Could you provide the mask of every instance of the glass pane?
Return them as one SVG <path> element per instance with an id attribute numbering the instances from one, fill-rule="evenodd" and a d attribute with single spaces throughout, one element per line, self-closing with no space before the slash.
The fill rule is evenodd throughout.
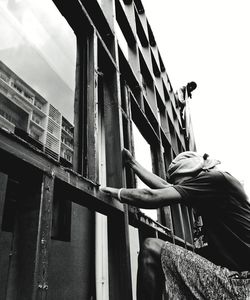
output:
<path id="1" fill-rule="evenodd" d="M 133 122 L 133 127 L 134 145 L 135 157 L 136 159 L 143 167 L 152 172 L 152 162 L 150 145 L 148 143 L 141 134 L 137 127 L 136 127 L 134 123 Z M 141 209 L 141 211 L 151 218 L 156 221 L 157 219 L 157 210 L 155 209 Z M 137 187 L 139 188 L 143 188 L 148 187 L 136 176 Z"/>
<path id="2" fill-rule="evenodd" d="M 74 98 L 76 51 L 76 38 L 71 28 L 55 6 L 51 0 L 0 0 L 0 7 L 0 122 L 0 126 L 21 136 L 42 149 L 48 154 L 71 166 L 73 156 L 74 116 Z"/>

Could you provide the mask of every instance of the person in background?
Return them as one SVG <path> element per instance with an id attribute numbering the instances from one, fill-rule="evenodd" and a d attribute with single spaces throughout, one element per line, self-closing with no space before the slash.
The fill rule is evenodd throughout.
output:
<path id="1" fill-rule="evenodd" d="M 189 121 L 189 116 L 187 116 L 187 110 L 186 108 L 187 104 L 187 100 L 192 98 L 192 92 L 197 88 L 197 84 L 193 81 L 189 82 L 188 82 L 186 86 L 181 87 L 176 93 L 176 101 L 177 99 L 176 107 L 180 109 L 180 113 L 182 122 L 182 129 L 188 129 Z"/>
<path id="2" fill-rule="evenodd" d="M 132 168 L 144 183 L 148 185 L 148 189 L 102 187 L 101 191 L 109 194 L 123 203 L 142 208 L 154 209 L 177 203 L 181 203 L 193 208 L 202 216 L 204 229 L 208 243 L 206 247 L 202 248 L 196 253 L 157 238 L 147 238 L 141 247 L 138 259 L 137 290 L 137 300 L 162 300 L 162 293 L 165 292 L 169 299 L 202 299 L 206 300 L 237 299 L 250 299 L 250 204 L 242 186 L 238 180 L 228 173 L 218 169 L 219 160 L 211 159 L 207 154 L 203 155 L 189 151 L 181 153 L 173 160 L 168 169 L 168 180 L 163 179 L 143 168 L 134 158 L 128 150 L 124 148 L 123 153 L 124 163 Z"/>

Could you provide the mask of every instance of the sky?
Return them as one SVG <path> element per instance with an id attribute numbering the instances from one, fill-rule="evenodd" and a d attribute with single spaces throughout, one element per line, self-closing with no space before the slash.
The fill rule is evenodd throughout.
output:
<path id="1" fill-rule="evenodd" d="M 219 159 L 222 163 L 220 168 L 229 172 L 243 183 L 247 194 L 250 195 L 250 175 L 248 171 L 250 166 L 249 120 L 250 80 L 250 41 L 249 36 L 250 20 L 249 16 L 250 6 L 250 0 L 212 0 L 208 1 L 194 0 L 142 0 L 146 15 L 155 37 L 156 42 L 174 91 L 191 81 L 197 82 L 197 88 L 193 93 L 193 97 L 190 102 L 191 115 L 196 143 L 198 152 L 207 153 L 212 157 Z"/>

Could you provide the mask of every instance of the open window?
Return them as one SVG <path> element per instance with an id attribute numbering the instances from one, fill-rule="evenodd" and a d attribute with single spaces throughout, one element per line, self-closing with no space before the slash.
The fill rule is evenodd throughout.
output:
<path id="1" fill-rule="evenodd" d="M 145 168 L 151 172 L 152 172 L 152 162 L 151 149 L 150 145 L 142 135 L 134 123 L 132 123 L 133 129 L 134 148 L 135 156 L 136 160 Z M 157 219 L 157 210 L 155 209 L 141 209 L 141 211 L 151 218 L 156 221 Z M 140 177 L 136 176 L 136 187 L 139 188 L 143 188 L 148 187 L 138 178 Z"/>

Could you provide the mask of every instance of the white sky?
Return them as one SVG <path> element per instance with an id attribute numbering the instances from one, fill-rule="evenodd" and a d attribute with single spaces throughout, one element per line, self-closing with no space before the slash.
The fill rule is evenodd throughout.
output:
<path id="1" fill-rule="evenodd" d="M 250 162 L 249 130 L 250 74 L 250 41 L 249 37 L 250 23 L 249 13 L 250 9 L 250 0 L 211 0 L 207 1 L 195 0 L 142 0 L 148 20 L 150 24 L 165 66 L 174 90 L 190 81 L 196 81 L 198 86 L 194 92 L 191 102 L 191 115 L 198 152 L 205 152 L 222 161 L 222 168 L 229 172 L 243 182 L 248 195 L 250 195 L 250 176 L 249 172 Z"/>

